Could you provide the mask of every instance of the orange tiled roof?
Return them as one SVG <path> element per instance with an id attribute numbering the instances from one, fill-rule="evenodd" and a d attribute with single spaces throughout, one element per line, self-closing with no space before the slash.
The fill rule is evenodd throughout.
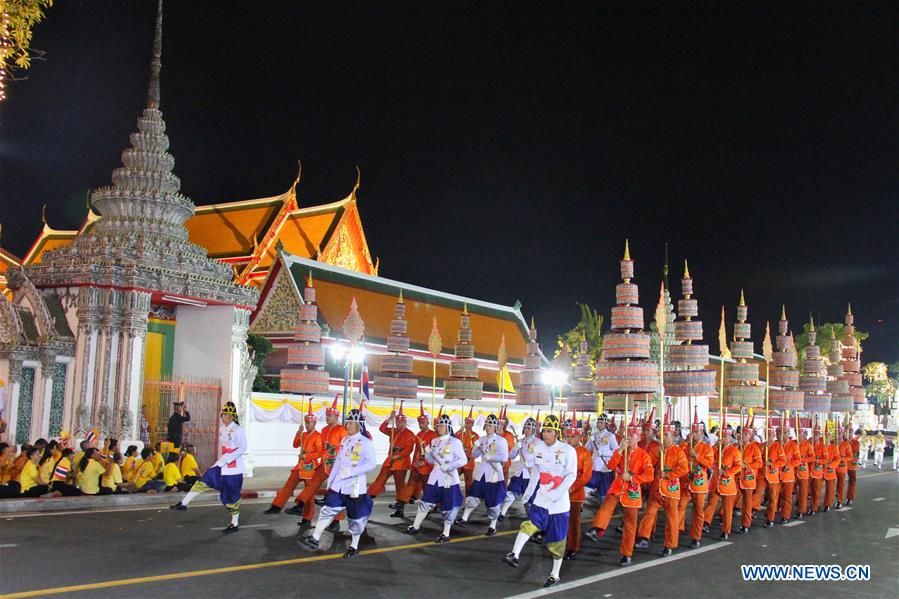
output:
<path id="1" fill-rule="evenodd" d="M 253 255 L 254 249 L 254 240 L 261 240 L 285 204 L 292 196 L 292 189 L 278 196 L 261 199 L 197 206 L 194 215 L 185 223 L 190 241 L 206 248 L 211 258 L 223 258 Z"/>

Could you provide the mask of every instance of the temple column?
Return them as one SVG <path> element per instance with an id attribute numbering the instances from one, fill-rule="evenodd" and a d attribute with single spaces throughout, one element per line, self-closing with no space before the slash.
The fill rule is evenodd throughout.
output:
<path id="1" fill-rule="evenodd" d="M 116 403 L 114 413 L 115 428 L 122 439 L 139 439 L 138 425 L 143 383 L 143 363 L 149 313 L 151 302 L 151 294 L 132 290 L 124 298 L 124 306 L 121 336 L 121 348 L 118 355 Z"/>
<path id="2" fill-rule="evenodd" d="M 228 378 L 223 382 L 223 403 L 227 401 L 233 401 L 237 408 L 240 420 L 244 427 L 248 427 L 252 384 L 257 370 L 252 363 L 247 346 L 247 333 L 251 311 L 240 308 L 234 308 L 231 330 L 231 337 Z M 253 477 L 254 461 L 252 453 L 248 452 L 244 458 L 246 476 Z"/>
<path id="3" fill-rule="evenodd" d="M 118 355 L 120 351 L 121 330 L 122 326 L 123 292 L 118 290 L 107 289 L 105 295 L 104 310 L 101 322 L 102 337 L 103 341 L 101 366 L 96 403 L 100 404 L 99 421 L 103 430 L 109 435 L 118 429 L 115 407 L 118 402 L 117 376 L 119 365 Z"/>
<path id="4" fill-rule="evenodd" d="M 16 356 L 12 355 L 8 357 L 9 369 L 8 373 L 9 389 L 7 400 L 8 411 L 5 411 L 7 423 L 7 430 L 5 434 L 5 438 L 11 445 L 15 444 L 18 415 L 20 387 L 21 383 L 21 373 L 23 365 L 23 360 Z"/>
<path id="5" fill-rule="evenodd" d="M 36 376 L 34 407 L 32 425 L 32 438 L 49 437 L 50 406 L 54 380 L 54 368 L 56 356 L 53 352 L 44 350 L 40 355 L 40 372 Z M 39 379 L 42 385 L 36 384 Z"/>
<path id="6" fill-rule="evenodd" d="M 102 289 L 91 287 L 84 287 L 79 291 L 77 312 L 78 328 L 73 378 L 74 382 L 74 390 L 69 421 L 73 436 L 79 431 L 83 432 L 91 426 L 94 380 L 94 365 L 97 360 L 98 330 Z"/>

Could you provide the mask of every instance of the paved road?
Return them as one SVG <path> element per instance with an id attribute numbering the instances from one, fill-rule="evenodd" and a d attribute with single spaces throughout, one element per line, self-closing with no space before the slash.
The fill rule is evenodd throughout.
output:
<path id="1" fill-rule="evenodd" d="M 213 503 L 195 504 L 186 512 L 142 508 L 62 514 L 4 516 L 0 530 L 0 592 L 7 596 L 46 596 L 56 592 L 77 597 L 113 592 L 127 597 L 211 597 L 286 597 L 309 593 L 325 597 L 419 597 L 427 593 L 465 597 L 502 597 L 537 594 L 551 564 L 543 549 L 531 544 L 523 552 L 519 570 L 508 568 L 498 558 L 511 547 L 518 519 L 508 520 L 495 538 L 476 536 L 470 529 L 449 544 L 438 546 L 429 543 L 439 532 L 438 522 L 423 525 L 427 532 L 415 538 L 402 534 L 396 520 L 387 519 L 386 500 L 379 500 L 359 557 L 348 561 L 339 557 L 349 539 L 345 533 L 336 535 L 332 548 L 313 555 L 296 544 L 296 518 L 261 514 L 268 501 L 245 501 L 239 534 L 224 536 L 219 532 L 228 519 L 222 507 Z M 790 593 L 797 597 L 893 597 L 899 581 L 899 537 L 884 538 L 889 527 L 899 528 L 899 474 L 864 470 L 853 509 L 817 515 L 796 526 L 753 530 L 749 536 L 732 536 L 732 543 L 718 543 L 716 529 L 700 550 L 686 549 L 687 539 L 681 536 L 682 548 L 671 558 L 656 558 L 661 546 L 655 545 L 649 553 L 638 552 L 631 568 L 617 568 L 618 536 L 610 531 L 598 546 L 587 542 L 577 561 L 565 563 L 562 570 L 563 586 L 554 589 L 559 597 L 580 594 L 598 597 L 686 597 L 718 592 L 754 597 L 777 597 Z M 742 582 L 739 565 L 744 564 L 870 564 L 872 580 L 865 582 Z M 122 586 L 101 591 L 111 581 Z"/>

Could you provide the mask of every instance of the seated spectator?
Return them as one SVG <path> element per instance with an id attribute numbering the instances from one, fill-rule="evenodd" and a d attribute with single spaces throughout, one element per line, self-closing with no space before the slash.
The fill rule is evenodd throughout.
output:
<path id="1" fill-rule="evenodd" d="M 163 478 L 166 492 L 177 491 L 187 491 L 190 487 L 186 488 L 180 471 L 180 454 L 171 451 L 168 455 L 166 465 L 164 469 Z"/>
<path id="2" fill-rule="evenodd" d="M 73 483 L 75 478 L 75 468 L 72 467 L 74 453 L 71 448 L 66 448 L 62 450 L 59 460 L 56 462 L 49 487 L 52 492 L 63 496 L 76 496 L 83 494 Z"/>
<path id="3" fill-rule="evenodd" d="M 200 475 L 197 461 L 196 460 L 196 451 L 194 445 L 187 443 L 184 448 L 184 452 L 181 459 L 181 464 L 180 468 L 181 476 L 185 484 L 189 487 L 193 485 L 198 480 Z"/>
<path id="4" fill-rule="evenodd" d="M 36 447 L 30 447 L 26 453 L 27 459 L 18 478 L 21 497 L 38 497 L 49 492 L 49 488 L 46 484 L 42 484 L 39 477 L 38 463 L 41 457 L 42 451 Z"/>
<path id="5" fill-rule="evenodd" d="M 39 475 L 41 483 L 49 485 L 53 477 L 53 470 L 57 461 L 61 457 L 58 442 L 54 440 L 49 442 L 44 450 L 38 465 L 39 467 Z"/>
<path id="6" fill-rule="evenodd" d="M 79 444 L 79 451 L 74 454 L 73 464 L 77 470 L 82 458 L 87 450 L 91 447 L 91 441 L 84 439 Z"/>
<path id="7" fill-rule="evenodd" d="M 122 475 L 125 480 L 130 482 L 133 477 L 132 472 L 137 467 L 138 454 L 136 445 L 129 445 L 126 450 L 124 456 L 124 461 L 122 467 L 121 466 Z"/>
<path id="8" fill-rule="evenodd" d="M 134 492 L 139 492 L 155 493 L 165 489 L 165 483 L 161 480 L 156 480 L 157 473 L 154 465 L 150 458 L 153 452 L 151 448 L 145 447 L 141 453 L 142 462 L 135 475 L 133 483 L 133 488 Z"/>
<path id="9" fill-rule="evenodd" d="M 100 495 L 117 494 L 122 493 L 123 477 L 122 478 L 121 466 L 123 459 L 122 454 L 116 451 L 112 455 L 112 459 L 110 460 L 105 473 L 101 479 Z"/>
<path id="10" fill-rule="evenodd" d="M 95 495 L 99 494 L 100 484 L 100 478 L 108 471 L 98 460 L 98 450 L 95 448 L 88 448 L 84 453 L 78 466 L 78 472 L 76 478 L 76 482 L 79 489 L 86 495 Z"/>
<path id="11" fill-rule="evenodd" d="M 164 469 L 165 461 L 164 457 L 161 451 L 161 442 L 157 442 L 155 446 L 155 450 L 151 455 L 150 460 L 153 464 L 157 475 L 161 477 Z"/>
<path id="12" fill-rule="evenodd" d="M 28 459 L 27 454 L 32 449 L 32 445 L 24 442 L 21 446 L 19 455 L 15 459 L 13 467 L 10 473 L 12 481 L 16 481 L 24 466 Z"/>
<path id="13" fill-rule="evenodd" d="M 14 467 L 16 457 L 15 452 L 15 448 L 6 443 L 0 443 L 0 484 L 5 484 L 14 478 L 12 474 Z"/>

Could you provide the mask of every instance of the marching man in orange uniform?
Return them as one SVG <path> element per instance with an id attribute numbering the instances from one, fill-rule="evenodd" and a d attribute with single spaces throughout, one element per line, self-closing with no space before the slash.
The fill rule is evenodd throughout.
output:
<path id="1" fill-rule="evenodd" d="M 809 442 L 807 429 L 802 428 L 798 428 L 799 441 L 797 454 L 799 459 L 798 465 L 796 467 L 796 479 L 798 483 L 797 498 L 797 508 L 796 517 L 801 520 L 809 510 L 808 505 L 808 500 L 810 480 L 810 473 L 814 466 L 814 450 L 812 444 Z"/>
<path id="2" fill-rule="evenodd" d="M 705 521 L 704 532 L 707 532 L 718 507 L 719 499 L 723 501 L 722 528 L 721 540 L 727 540 L 731 532 L 733 511 L 737 491 L 736 476 L 741 473 L 742 459 L 739 447 L 732 443 L 733 427 L 727 424 L 721 430 L 717 448 L 718 457 L 714 474 L 710 483 L 711 490 L 708 503 L 705 510 Z"/>
<path id="3" fill-rule="evenodd" d="M 615 478 L 600 509 L 595 513 L 591 530 L 586 533 L 587 538 L 597 543 L 608 526 L 616 506 L 620 503 L 622 508 L 623 532 L 620 546 L 621 556 L 619 566 L 631 565 L 636 534 L 638 510 L 642 507 L 642 498 L 641 485 L 649 483 L 653 480 L 653 469 L 651 457 L 637 445 L 641 436 L 641 425 L 637 418 L 636 408 L 634 408 L 632 420 L 627 427 L 627 442 L 614 452 L 608 463 L 610 469 L 616 473 Z"/>
<path id="4" fill-rule="evenodd" d="M 509 420 L 507 414 L 506 406 L 503 406 L 498 420 L 499 424 L 499 434 L 506 440 L 509 451 L 510 459 L 503 464 L 503 472 L 508 486 L 509 478 L 508 476 L 512 460 L 512 456 L 517 455 L 517 451 L 513 454 L 513 451 L 518 441 L 518 440 L 514 434 L 508 430 Z"/>
<path id="5" fill-rule="evenodd" d="M 326 425 L 320 433 L 323 449 L 323 459 L 315 469 L 311 478 L 306 484 L 303 490 L 296 499 L 296 505 L 288 513 L 300 513 L 307 514 L 306 506 L 313 503 L 315 494 L 328 478 L 330 474 L 335 461 L 337 452 L 343 439 L 347 436 L 347 431 L 339 422 L 341 412 L 337 405 L 340 394 L 338 393 L 335 397 L 330 407 L 326 409 Z M 345 517 L 341 512 L 329 526 L 329 532 L 335 531 L 339 526 L 338 521 Z M 300 526 L 305 522 L 301 521 Z"/>
<path id="6" fill-rule="evenodd" d="M 785 463 L 781 470 L 781 485 L 780 502 L 781 524 L 787 523 L 793 516 L 793 495 L 796 477 L 796 468 L 800 465 L 801 461 L 799 446 L 796 440 L 789 439 L 789 427 L 784 424 L 780 427 L 779 432 L 780 441 L 783 447 L 785 456 Z M 788 418 L 785 418 L 784 423 L 789 422 Z"/>
<path id="7" fill-rule="evenodd" d="M 771 528 L 774 524 L 774 518 L 779 509 L 779 501 L 781 486 L 781 470 L 787 462 L 782 445 L 774 438 L 774 429 L 768 427 L 766 422 L 766 446 L 765 477 L 767 484 L 767 499 L 765 528 Z"/>
<path id="8" fill-rule="evenodd" d="M 463 448 L 468 460 L 464 467 L 460 469 L 460 474 L 464 475 L 465 493 L 466 495 L 473 482 L 473 474 L 475 466 L 475 460 L 472 454 L 472 450 L 479 438 L 478 434 L 472 430 L 475 422 L 473 415 L 473 407 L 471 407 L 468 415 L 464 421 L 464 426 L 463 430 L 456 433 L 456 436 L 462 443 Z"/>
<path id="9" fill-rule="evenodd" d="M 412 498 L 420 495 L 433 469 L 434 465 L 426 460 L 424 448 L 430 447 L 431 441 L 437 438 L 437 434 L 429 428 L 429 419 L 423 410 L 423 402 L 420 401 L 420 412 L 417 421 L 420 430 L 416 435 L 416 441 L 412 461 L 412 468 L 409 479 L 405 486 L 397 492 L 396 503 L 387 506 L 395 510 L 389 517 L 404 518 L 404 505 L 409 503 Z M 442 405 L 441 412 L 437 418 L 442 414 Z"/>
<path id="10" fill-rule="evenodd" d="M 671 405 L 666 410 L 662 431 L 663 443 L 660 450 L 664 456 L 664 463 L 654 478 L 647 507 L 638 529 L 638 540 L 634 548 L 649 549 L 649 539 L 655 529 L 658 509 L 665 508 L 665 521 L 664 546 L 660 556 L 668 557 L 678 545 L 679 525 L 680 478 L 689 471 L 689 464 L 683 450 L 674 443 L 675 428 L 670 419 Z"/>
<path id="11" fill-rule="evenodd" d="M 758 478 L 758 473 L 763 467 L 762 453 L 758 444 L 754 440 L 754 414 L 751 416 L 747 415 L 746 421 L 741 430 L 742 448 L 742 463 L 739 478 L 739 485 L 742 498 L 742 510 L 741 525 L 736 534 L 748 533 L 752 523 L 752 505 Z"/>
<path id="12" fill-rule="evenodd" d="M 858 458 L 861 446 L 857 437 L 851 437 L 852 433 L 850 425 L 846 431 L 847 438 L 850 438 L 850 444 L 852 452 L 852 456 L 848 464 L 847 472 L 848 476 L 848 487 L 845 505 L 851 505 L 855 498 L 857 474 L 859 466 Z M 896 451 L 895 446 L 893 451 Z"/>
<path id="13" fill-rule="evenodd" d="M 825 431 L 825 439 L 832 441 L 823 446 L 823 453 L 821 458 L 824 469 L 824 483 L 825 487 L 824 498 L 824 512 L 828 512 L 834 504 L 837 473 L 837 469 L 841 460 L 838 446 L 835 439 L 829 439 L 827 431 Z"/>
<path id="14" fill-rule="evenodd" d="M 845 428 L 839 428 L 842 434 L 842 438 L 838 446 L 838 452 L 840 456 L 840 462 L 837 469 L 836 498 L 836 507 L 842 507 L 844 501 L 848 502 L 846 494 L 846 478 L 849 472 L 849 468 L 857 455 L 857 451 L 854 451 L 851 443 L 849 439 L 851 434 L 850 427 L 846 426 Z"/>
<path id="15" fill-rule="evenodd" d="M 367 494 L 373 499 L 383 492 L 387 479 L 392 475 L 395 486 L 395 493 L 398 494 L 404 487 L 407 471 L 412 467 L 411 455 L 418 441 L 416 437 L 406 426 L 406 416 L 403 412 L 403 402 L 400 402 L 399 413 L 391 412 L 391 416 L 380 425 L 379 431 L 390 438 L 391 444 L 388 454 L 376 478 L 368 488 Z"/>
<path id="16" fill-rule="evenodd" d="M 714 453 L 711 447 L 702 440 L 702 427 L 699 421 L 697 409 L 694 405 L 694 416 L 691 432 L 687 439 L 681 446 L 687 456 L 688 464 L 688 471 L 682 482 L 687 494 L 683 493 L 679 505 L 679 519 L 682 524 L 685 520 L 686 505 L 692 500 L 693 508 L 693 514 L 689 534 L 692 540 L 690 548 L 698 548 L 701 544 L 701 538 L 703 530 L 704 512 L 709 490 L 708 472 L 714 465 Z"/>
<path id="17" fill-rule="evenodd" d="M 581 529 L 580 531 L 582 505 L 586 498 L 585 487 L 591 479 L 593 463 L 592 455 L 582 444 L 582 430 L 579 426 L 575 416 L 563 423 L 563 431 L 567 444 L 575 449 L 577 460 L 577 472 L 575 480 L 569 488 L 570 510 L 566 549 L 563 560 L 574 560 L 577 553 L 580 549 Z"/>
<path id="18" fill-rule="evenodd" d="M 821 432 L 817 420 L 814 424 L 812 446 L 814 459 L 811 471 L 811 505 L 809 506 L 808 515 L 815 515 L 820 507 L 824 472 L 824 459 L 825 447 L 821 438 Z"/>
<path id="19" fill-rule="evenodd" d="M 293 448 L 300 448 L 297 465 L 293 467 L 285 484 L 275 497 L 270 507 L 263 512 L 266 514 L 275 514 L 279 513 L 296 488 L 300 480 L 304 481 L 307 486 L 313 478 L 323 456 L 323 445 L 320 433 L 314 429 L 318 420 L 312 411 L 312 404 L 310 400 L 307 413 L 304 417 L 305 431 L 301 428 L 296 432 L 293 442 Z M 303 522 L 309 526 L 314 515 L 315 507 L 314 502 L 308 502 L 302 510 Z M 287 512 L 298 516 L 300 512 L 295 505 Z"/>

